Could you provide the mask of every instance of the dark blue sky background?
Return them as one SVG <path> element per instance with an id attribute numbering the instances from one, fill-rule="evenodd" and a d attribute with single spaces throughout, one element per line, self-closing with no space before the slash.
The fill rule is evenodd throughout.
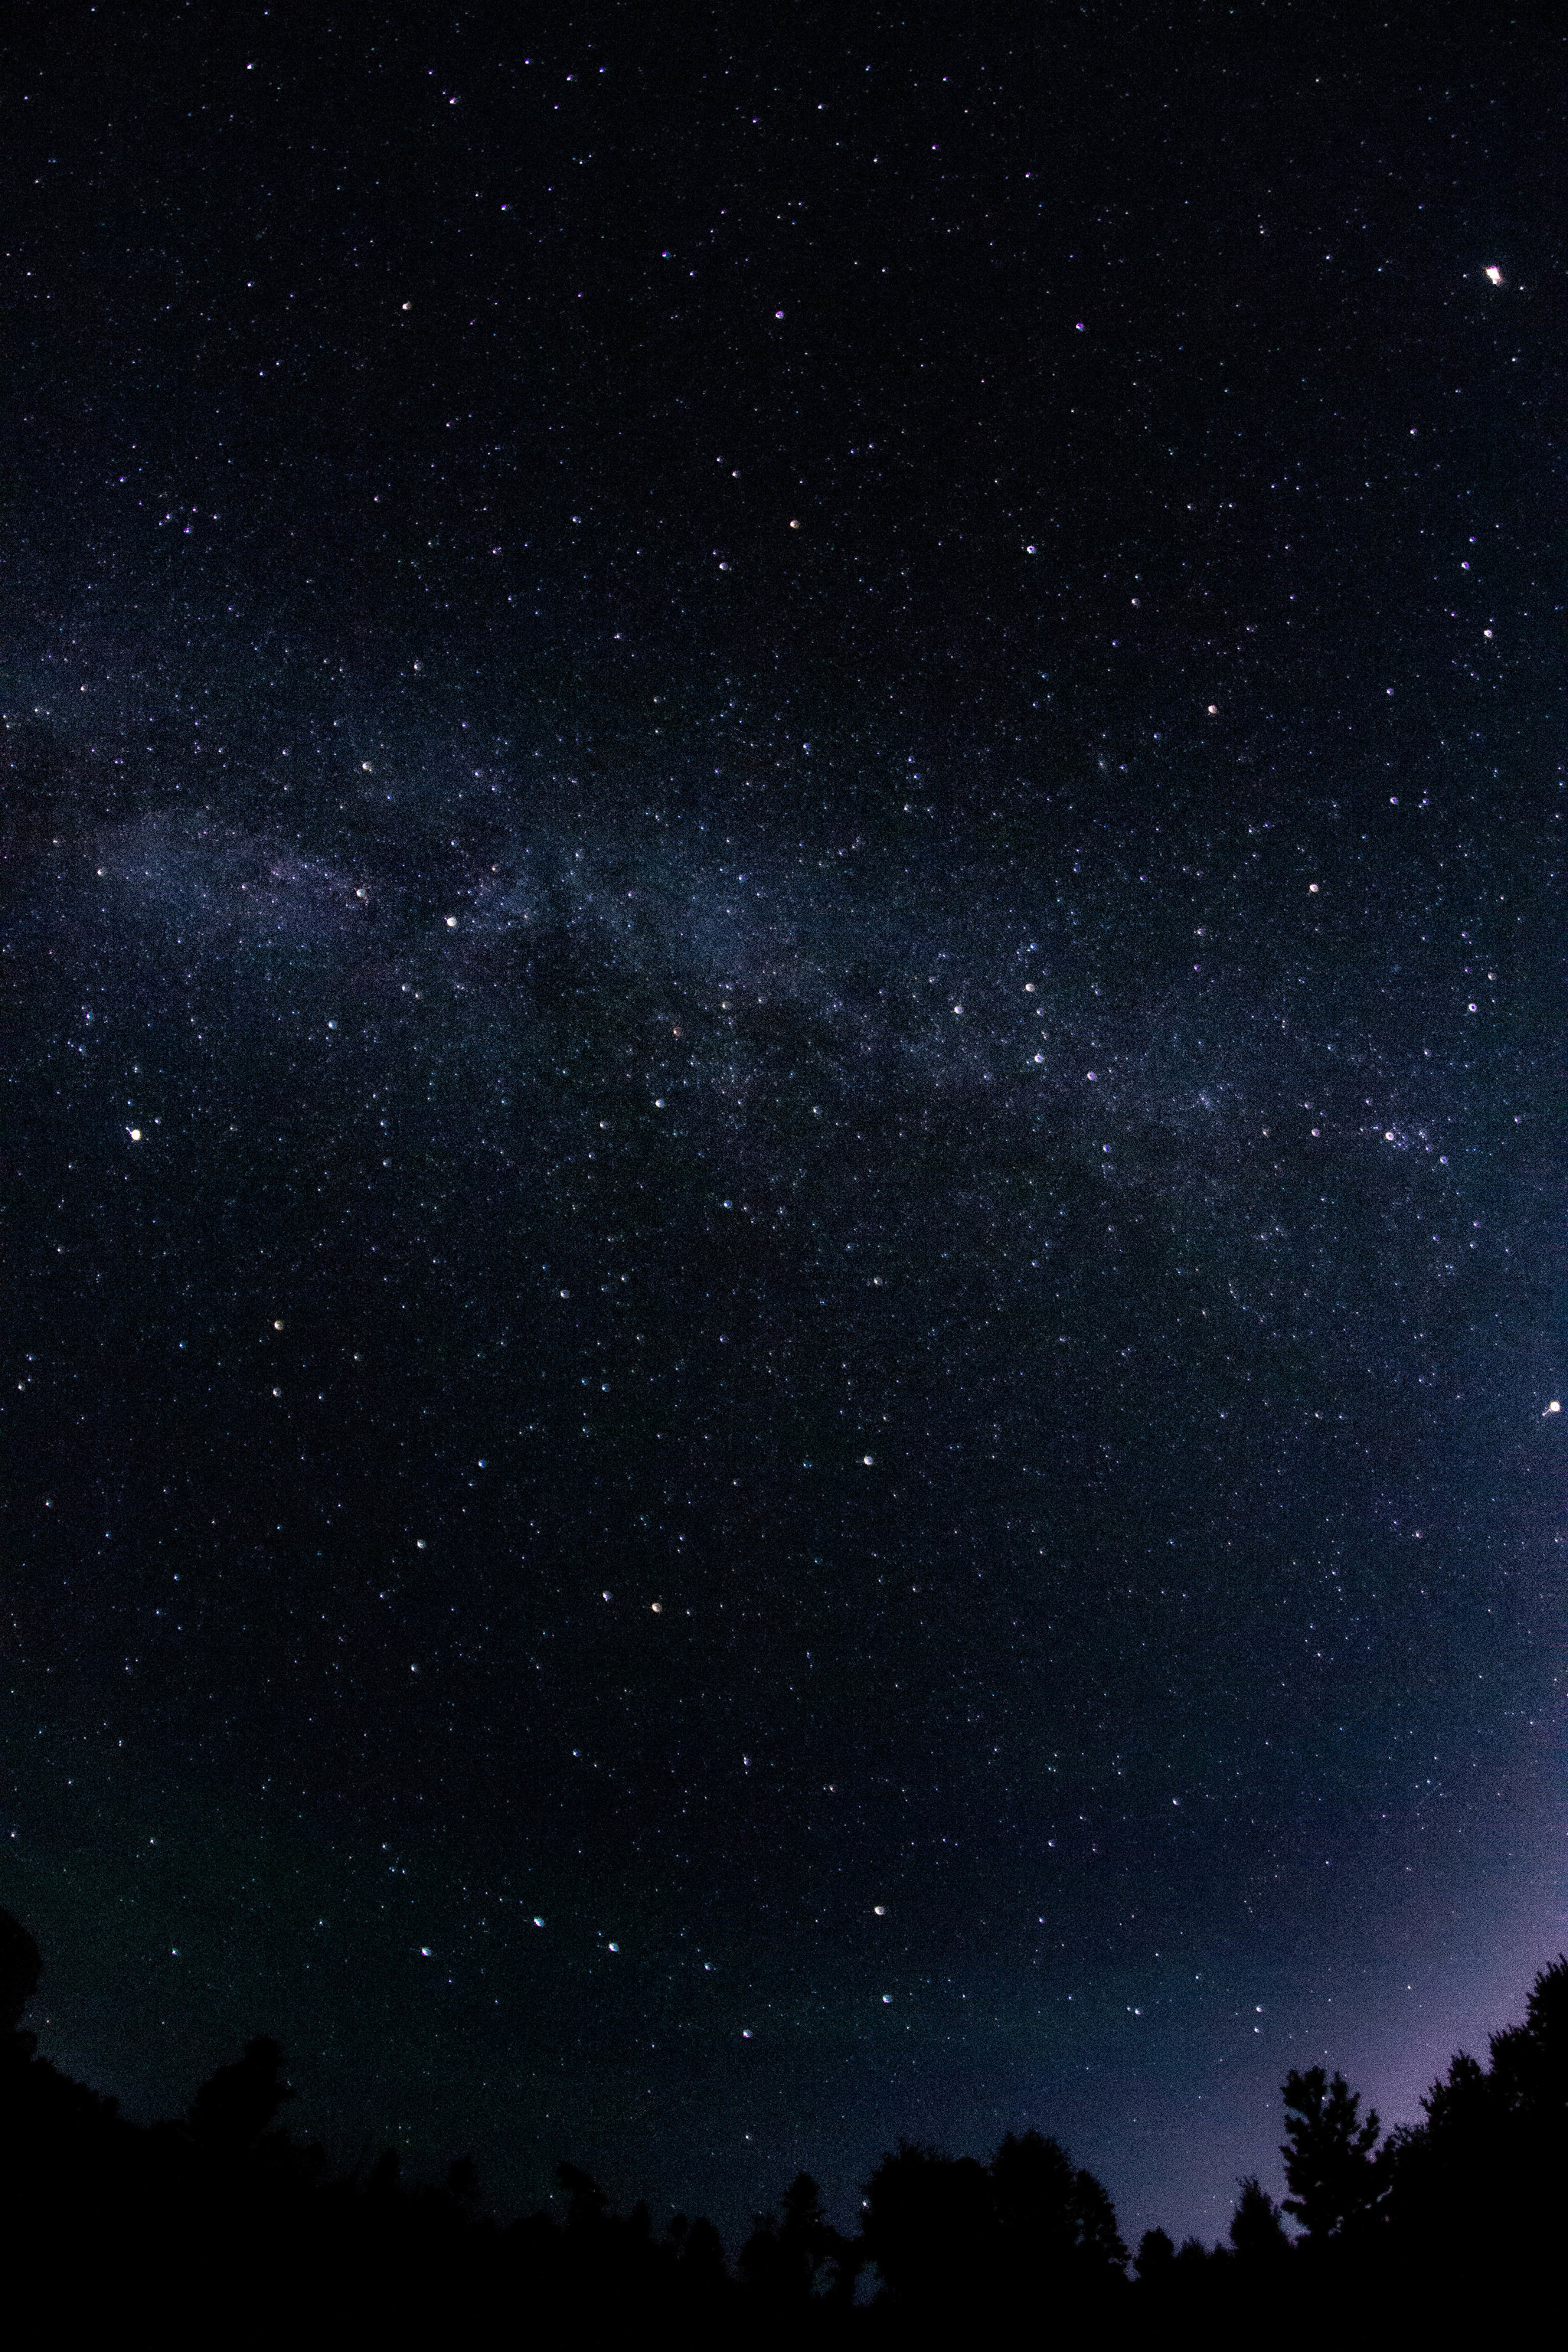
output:
<path id="1" fill-rule="evenodd" d="M 1327 2056 L 1400 2120 L 1457 2044 L 1510 2019 L 1562 1938 L 1561 1694 L 1562 38 L 1528 20 L 1449 45 L 1428 19 L 1261 7 L 894 14 L 569 15 L 57 12 L 8 52 L 8 484 L 4 642 L 7 1200 L 6 1902 L 46 1948 L 45 2049 L 141 2111 L 169 2108 L 252 2031 L 286 2042 L 304 2127 L 434 2168 L 471 2147 L 500 2209 L 540 2199 L 559 2157 L 734 2231 L 805 2164 L 846 2221 L 870 2164 L 901 2133 L 983 2154 L 1010 2127 L 1056 2130 L 1112 2189 L 1125 2230 L 1223 2231 L 1238 2173 L 1275 2167 L 1283 2072 Z"/>

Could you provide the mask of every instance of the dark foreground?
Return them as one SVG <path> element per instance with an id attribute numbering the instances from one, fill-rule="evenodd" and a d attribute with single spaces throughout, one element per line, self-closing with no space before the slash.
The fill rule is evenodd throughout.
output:
<path id="1" fill-rule="evenodd" d="M 1331 2331 L 1354 2341 L 1487 2317 L 1493 2326 L 1534 2305 L 1559 2280 L 1568 2175 L 1568 1958 L 1542 1972 L 1521 2023 L 1492 2038 L 1488 2064 L 1460 2054 L 1424 2101 L 1424 2121 L 1386 2137 L 1342 2079 L 1317 2068 L 1287 2078 L 1284 2204 L 1245 2181 L 1226 2246 L 1146 2233 L 1130 2264 L 1107 2193 L 1049 2138 L 1009 2136 L 987 2165 L 900 2143 L 867 2182 L 859 2234 L 847 2239 L 826 2221 L 815 2183 L 800 2176 L 730 2263 L 712 2224 L 680 2215 L 656 2239 L 645 2204 L 620 2217 L 589 2177 L 563 2164 L 564 2221 L 542 2212 L 501 2224 L 482 2211 L 473 2167 L 459 2162 L 439 2188 L 405 2183 L 394 2154 L 345 2177 L 279 2123 L 290 2094 L 277 2044 L 259 2039 L 199 2088 L 184 2118 L 142 2128 L 40 2057 L 20 2018 L 40 1974 L 37 1946 L 17 1921 L 0 1912 L 0 2154 L 9 2289 L 57 2328 L 158 2329 L 167 2338 L 481 2342 L 660 2334 L 700 2341 L 946 2341 L 979 2328 L 995 2343 L 1159 2342 L 1170 2336 L 1300 2341 Z"/>

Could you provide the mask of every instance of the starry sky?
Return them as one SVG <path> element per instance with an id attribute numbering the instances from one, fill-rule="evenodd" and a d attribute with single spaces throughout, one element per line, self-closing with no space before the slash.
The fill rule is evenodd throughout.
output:
<path id="1" fill-rule="evenodd" d="M 42 2046 L 139 2114 L 167 2111 L 252 2032 L 285 2042 L 303 2126 L 345 2158 L 390 2140 L 427 2172 L 469 2148 L 500 2210 L 539 2201 L 559 2158 L 733 2232 L 805 2165 L 847 2223 L 868 2168 L 900 2133 L 984 2155 L 1008 2128 L 1054 2130 L 1111 2189 L 1125 2231 L 1223 2231 L 1239 2172 L 1277 2183 L 1282 2074 L 1325 2056 L 1400 2120 L 1456 2045 L 1509 2020 L 1563 1938 L 1560 1516 L 1563 38 L 1542 15 L 1460 38 L 1428 14 L 1237 7 L 701 12 L 50 9 L 6 50 L 6 468 L 0 652 L 7 1274 L 0 1894 L 45 1947 Z"/>

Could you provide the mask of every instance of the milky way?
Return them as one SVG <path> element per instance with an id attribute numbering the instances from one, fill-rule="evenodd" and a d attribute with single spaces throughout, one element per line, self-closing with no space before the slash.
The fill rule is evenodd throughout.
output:
<path id="1" fill-rule="evenodd" d="M 864 27 L 531 19 L 526 51 L 488 19 L 161 23 L 100 10 L 16 36 L 7 238 L 16 317 L 0 672 L 8 1455 L 0 1894 L 44 1949 L 43 2048 L 139 2113 L 172 2112 L 254 2032 L 285 2044 L 300 2121 L 346 2161 L 389 2138 L 423 2171 L 471 2149 L 498 2210 L 545 2196 L 564 2156 L 625 2201 L 711 2211 L 731 2238 L 804 2165 L 847 2224 L 871 2165 L 903 2133 L 981 2156 L 1009 2128 L 1057 2132 L 1114 2194 L 1123 2228 L 1223 2232 L 1241 2172 L 1279 2189 L 1279 2083 L 1325 2058 L 1400 2121 L 1455 2047 L 1510 2018 L 1560 1942 L 1560 1137 L 1554 1125 L 1562 851 L 1560 133 L 1535 34 L 1406 36 L 1360 16 L 1156 24 L 1108 8 Z"/>
<path id="2" fill-rule="evenodd" d="M 91 1366 L 92 1482 L 113 1532 L 66 1580 L 161 1725 L 227 1780 L 289 1781 L 362 1870 L 377 1782 L 416 1738 L 424 1948 L 470 1972 L 509 1903 L 574 1954 L 682 1954 L 735 2005 L 712 2030 L 756 2040 L 805 1993 L 807 2046 L 835 2045 L 862 2004 L 917 2012 L 926 2053 L 996 1974 L 996 1936 L 1047 2005 L 1135 2017 L 1204 1990 L 1217 1881 L 1241 1920 L 1315 1902 L 1310 1875 L 1358 1855 L 1348 1929 L 1429 1792 L 1496 1834 L 1498 1699 L 1521 1675 L 1521 1492 L 1497 1492 L 1498 1448 L 1527 1449 L 1549 1399 L 1546 1309 L 1534 1351 L 1503 1345 L 1489 1300 L 1530 1286 L 1547 1243 L 1531 1013 L 1540 909 L 1461 824 L 1390 798 L 1381 835 L 1334 805 L 1225 824 L 1160 811 L 1157 772 L 1135 818 L 1066 790 L 1006 845 L 889 788 L 856 825 L 727 812 L 718 798 L 498 761 L 459 782 L 441 740 L 323 809 L 237 757 L 232 804 L 176 795 L 29 841 L 5 946 L 26 973 L 38 1318 L 29 1381 L 66 1396 Z M 987 2104 L 1086 2062 L 1021 2018 L 977 2059 Z M 257 1689 L 214 1664 L 257 1615 L 256 1577 L 272 1595 Z M 1202 1931 L 1184 1917 L 1195 1852 L 1208 1881 Z M 241 1520 L 249 1590 L 225 1602 Z M 866 1950 L 874 1892 L 899 1931 Z M 509 1829 L 474 1836 L 475 1790 Z"/>

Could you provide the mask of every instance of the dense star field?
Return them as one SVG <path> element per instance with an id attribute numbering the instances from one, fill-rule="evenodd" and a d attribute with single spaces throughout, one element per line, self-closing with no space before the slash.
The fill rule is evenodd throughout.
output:
<path id="1" fill-rule="evenodd" d="M 616 10 L 299 26 L 253 8 L 178 33 L 125 10 L 54 12 L 11 50 L 4 779 L 7 1308 L 4 1901 L 44 1946 L 43 2046 L 138 2114 L 171 2105 L 251 2032 L 284 2042 L 305 2127 L 436 2168 L 469 2147 L 499 2207 L 541 2199 L 558 2158 L 733 2230 L 806 2165 L 847 2224 L 869 2167 L 900 2133 L 980 2153 L 1009 2128 L 1055 2131 L 1113 2192 L 1124 2230 L 1222 2231 L 1241 2171 L 1276 2181 L 1282 2074 L 1327 2057 L 1396 2118 L 1561 1945 L 1561 1601 L 1562 38 L 1515 29 L 1487 47 L 1258 5 L 1151 26 L 1128 7 L 953 20 L 786 11 L 776 35 Z"/>

